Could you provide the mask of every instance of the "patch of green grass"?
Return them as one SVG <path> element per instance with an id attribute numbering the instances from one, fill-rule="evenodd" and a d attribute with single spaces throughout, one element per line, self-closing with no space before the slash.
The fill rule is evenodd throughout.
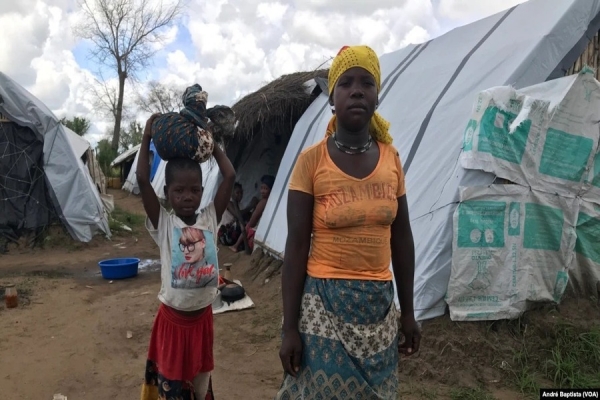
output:
<path id="1" fill-rule="evenodd" d="M 547 386 L 566 388 L 597 387 L 600 385 L 600 325 L 588 331 L 563 322 L 558 322 L 551 327 L 541 335 L 530 335 L 523 337 L 521 348 L 514 352 L 512 370 L 515 384 L 524 395 L 535 396 L 539 393 L 540 382 Z"/>
<path id="2" fill-rule="evenodd" d="M 533 364 L 525 341 L 523 342 L 522 348 L 515 352 L 513 356 L 513 367 L 512 371 L 514 375 L 516 385 L 522 394 L 536 394 L 539 392 L 538 373 L 530 366 Z"/>
<path id="3" fill-rule="evenodd" d="M 109 225 L 111 232 L 129 232 L 124 226 L 131 228 L 133 232 L 143 227 L 145 220 L 145 216 L 141 214 L 133 213 L 127 211 L 116 206 L 110 216 Z"/>
<path id="4" fill-rule="evenodd" d="M 463 387 L 459 388 L 455 388 L 450 391 L 450 398 L 453 400 L 495 400 L 491 394 L 481 387 L 473 388 L 468 388 Z"/>
<path id="5" fill-rule="evenodd" d="M 551 350 L 548 358 L 545 362 L 545 369 L 546 377 L 552 381 L 557 387 L 565 388 L 600 387 L 600 338 L 600 326 L 586 332 L 579 332 L 572 326 L 564 323 L 556 325 L 552 333 L 555 343 Z"/>
<path id="6" fill-rule="evenodd" d="M 517 386 L 520 392 L 525 395 L 529 394 L 533 395 L 538 393 L 540 385 L 538 383 L 538 374 L 529 367 L 525 365 L 516 375 L 516 380 Z"/>
<path id="7" fill-rule="evenodd" d="M 60 225 L 55 225 L 46 230 L 43 235 L 42 246 L 45 248 L 54 248 L 58 247 L 63 248 L 69 252 L 71 252 L 80 249 L 81 244 L 71 237 L 64 226 Z"/>

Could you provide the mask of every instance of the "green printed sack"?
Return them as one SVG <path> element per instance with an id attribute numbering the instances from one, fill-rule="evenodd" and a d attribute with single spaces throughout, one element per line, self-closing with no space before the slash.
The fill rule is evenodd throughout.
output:
<path id="1" fill-rule="evenodd" d="M 518 90 L 508 87 L 491 88 L 479 94 L 470 119 L 466 125 L 463 140 L 462 166 L 467 169 L 477 169 L 492 173 L 501 178 L 548 193 L 555 193 L 570 197 L 581 195 L 592 188 L 594 181 L 600 195 L 600 160 L 594 165 L 600 137 L 596 122 L 600 120 L 600 85 L 590 69 L 584 69 L 581 73 Z"/>
<path id="2" fill-rule="evenodd" d="M 579 295 L 584 296 L 598 296 L 598 284 L 600 281 L 600 205 L 580 199 L 579 203 L 576 227 L 576 234 L 577 236 L 575 248 L 575 267 L 570 270 L 570 281 L 572 289 Z"/>
<path id="3" fill-rule="evenodd" d="M 460 203 L 454 214 L 452 266 L 446 301 L 449 305 L 451 320 L 491 320 L 516 318 L 525 311 L 527 302 L 545 301 L 560 302 L 568 281 L 568 268 L 573 262 L 575 239 L 574 227 L 577 205 L 575 199 L 550 195 L 517 185 L 493 185 L 484 187 L 461 188 Z"/>

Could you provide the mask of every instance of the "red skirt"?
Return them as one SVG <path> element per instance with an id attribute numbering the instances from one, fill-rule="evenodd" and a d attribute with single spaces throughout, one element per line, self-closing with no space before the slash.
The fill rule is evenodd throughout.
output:
<path id="1" fill-rule="evenodd" d="M 249 248 L 251 249 L 249 250 L 253 250 L 254 240 L 256 230 L 253 228 L 247 227 L 246 230 L 246 234 Z"/>
<path id="2" fill-rule="evenodd" d="M 147 359 L 155 364 L 159 374 L 168 380 L 187 381 L 192 381 L 195 376 L 204 372 L 210 372 L 214 369 L 213 348 L 213 342 L 214 336 L 212 307 L 207 307 L 202 313 L 190 317 L 179 314 L 171 308 L 161 304 L 154 322 Z"/>

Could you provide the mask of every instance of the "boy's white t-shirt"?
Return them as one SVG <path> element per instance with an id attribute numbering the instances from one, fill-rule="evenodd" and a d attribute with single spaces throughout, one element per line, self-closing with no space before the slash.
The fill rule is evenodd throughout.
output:
<path id="1" fill-rule="evenodd" d="M 158 224 L 158 229 L 154 229 L 150 220 L 146 217 L 146 227 L 151 236 L 159 247 L 161 258 L 161 287 L 158 297 L 161 302 L 168 306 L 181 311 L 195 311 L 206 307 L 212 304 L 217 295 L 218 279 L 219 273 L 217 251 L 217 234 L 218 226 L 214 204 L 211 202 L 207 207 L 201 210 L 194 225 L 189 227 L 177 216 L 168 212 L 165 208 L 161 206 Z"/>

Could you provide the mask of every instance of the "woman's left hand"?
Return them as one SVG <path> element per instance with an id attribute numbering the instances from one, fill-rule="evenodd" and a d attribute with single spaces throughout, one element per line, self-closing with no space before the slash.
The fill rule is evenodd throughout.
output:
<path id="1" fill-rule="evenodd" d="M 403 343 L 399 345 L 399 352 L 406 356 L 412 355 L 419 350 L 421 335 L 420 329 L 413 315 L 401 315 L 400 321 L 401 323 L 401 331 L 405 339 Z"/>

